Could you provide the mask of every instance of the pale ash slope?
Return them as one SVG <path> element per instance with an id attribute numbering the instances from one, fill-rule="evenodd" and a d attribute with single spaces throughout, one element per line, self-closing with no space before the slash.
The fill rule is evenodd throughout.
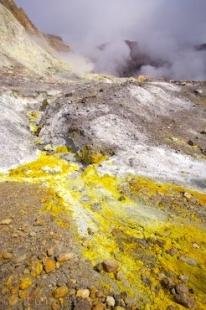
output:
<path id="1" fill-rule="evenodd" d="M 39 38 L 34 36 L 32 37 L 18 21 L 14 16 L 7 8 L 0 4 L 0 67 L 4 66 L 8 67 L 8 65 L 15 65 L 19 64 L 34 72 L 41 74 L 50 74 L 55 73 L 61 70 L 65 71 L 69 69 L 69 65 L 59 59 L 55 56 L 55 52 L 51 49 L 45 39 L 45 42 L 42 36 Z"/>
<path id="2" fill-rule="evenodd" d="M 131 174 L 147 176 L 165 181 L 170 181 L 200 188 L 205 189 L 206 185 L 206 141 L 205 136 L 206 123 L 205 94 L 206 88 L 204 83 L 188 83 L 178 86 L 173 83 L 159 82 L 147 82 L 141 85 L 133 79 L 127 79 L 105 78 L 96 76 L 89 80 L 80 79 L 75 81 L 39 80 L 33 76 L 31 82 L 31 77 L 9 76 L 2 76 L 1 100 L 1 137 L 2 148 L 0 164 L 3 170 L 24 162 L 36 155 L 38 148 L 42 150 L 47 144 L 53 147 L 61 145 L 71 146 L 76 153 L 88 145 L 93 149 L 107 154 L 107 158 L 98 170 L 104 173 L 110 173 L 121 176 Z M 30 133 L 29 115 L 30 111 L 34 111 L 33 127 L 36 131 L 35 136 Z"/>
<path id="3" fill-rule="evenodd" d="M 61 96 L 50 105 L 42 115 L 39 136 L 45 144 L 59 145 L 66 144 L 78 150 L 87 145 L 109 155 L 107 160 L 100 166 L 99 170 L 104 173 L 111 173 L 117 175 L 126 175 L 130 173 L 183 184 L 202 188 L 206 188 L 206 159 L 205 155 L 206 145 L 205 136 L 206 120 L 205 97 L 205 83 L 187 83 L 179 86 L 174 83 L 160 82 L 148 82 L 140 85 L 134 80 L 130 79 L 120 80 L 111 78 L 109 83 L 94 81 L 70 86 L 70 98 Z M 202 94 L 194 94 L 198 88 Z"/>

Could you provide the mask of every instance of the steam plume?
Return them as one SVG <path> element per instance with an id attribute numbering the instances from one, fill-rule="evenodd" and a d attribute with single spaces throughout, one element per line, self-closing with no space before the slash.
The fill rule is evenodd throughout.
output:
<path id="1" fill-rule="evenodd" d="M 152 59 L 136 69 L 138 71 L 131 74 L 144 73 L 159 77 L 164 76 L 169 78 L 182 79 L 206 79 L 206 48 L 201 48 L 202 44 L 206 43 L 206 0 L 175 0 L 171 1 L 161 0 L 107 0 L 103 1 L 89 0 L 64 0 L 60 1 L 54 0 L 38 0 L 32 1 L 22 0 L 18 0 L 17 3 L 25 8 L 33 20 L 45 31 L 62 35 L 77 51 L 93 60 L 96 71 L 118 74 L 127 73 L 127 66 L 131 64 L 131 50 L 124 40 L 136 41 L 142 54 L 146 55 L 147 59 Z M 104 44 L 104 48 L 99 48 Z"/>

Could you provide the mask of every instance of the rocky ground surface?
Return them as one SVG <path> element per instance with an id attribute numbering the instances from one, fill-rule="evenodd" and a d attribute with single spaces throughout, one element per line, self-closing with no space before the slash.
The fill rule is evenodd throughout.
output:
<path id="1" fill-rule="evenodd" d="M 58 51 L 65 52 L 70 49 L 59 37 L 43 35 L 31 22 L 24 11 L 16 6 L 14 1 L 0 0 L 0 216 L 0 309 L 41 309 L 73 309 L 77 310 L 136 309 L 144 310 L 205 309 L 206 303 L 206 119 L 206 82 L 150 80 L 142 76 L 135 78 L 119 78 L 88 73 L 91 69 L 87 61 L 73 54 L 59 55 Z"/>
<path id="2" fill-rule="evenodd" d="M 107 76 L 90 75 L 84 78 L 68 80 L 49 77 L 41 78 L 37 75 L 28 73 L 20 66 L 17 71 L 5 69 L 1 71 L 0 105 L 1 109 L 0 132 L 1 147 L 0 204 L 1 211 L 0 226 L 0 260 L 1 296 L 0 309 L 171 309 L 204 309 L 206 302 L 206 263 L 205 258 L 206 182 L 205 140 L 206 92 L 206 82 L 181 82 L 148 81 L 144 79 L 119 79 Z"/>
<path id="3" fill-rule="evenodd" d="M 99 274 L 86 261 L 82 259 L 75 241 L 70 229 L 71 221 L 70 217 L 65 212 L 57 218 L 54 214 L 50 214 L 44 209 L 43 205 L 48 201 L 56 199 L 56 205 L 59 198 L 45 188 L 29 184 L 7 183 L 0 183 L 0 198 L 1 214 L 0 229 L 1 233 L 0 244 L 0 268 L 1 272 L 0 276 L 1 282 L 0 286 L 1 294 L 0 309 L 91 309 L 92 305 L 94 309 L 104 309 L 107 296 L 101 287 Z M 113 297 L 109 298 L 113 301 Z"/>

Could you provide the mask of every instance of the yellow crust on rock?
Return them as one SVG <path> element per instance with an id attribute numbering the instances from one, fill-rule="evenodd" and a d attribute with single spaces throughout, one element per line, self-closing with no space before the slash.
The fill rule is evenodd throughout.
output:
<path id="1" fill-rule="evenodd" d="M 61 152 L 66 150 L 60 148 L 56 155 L 49 155 L 45 153 L 41 153 L 36 161 L 21 166 L 10 171 L 8 175 L 1 175 L 1 181 L 28 182 L 42 184 L 50 189 L 53 197 L 49 202 L 45 199 L 44 210 L 50 212 L 61 224 L 61 214 L 67 214 L 72 217 L 78 231 L 77 240 L 84 240 L 82 251 L 85 258 L 91 261 L 94 266 L 106 259 L 114 259 L 119 263 L 121 276 L 120 278 L 113 274 L 107 275 L 121 291 L 125 291 L 131 296 L 142 300 L 142 309 L 164 309 L 173 304 L 179 309 L 184 309 L 175 303 L 171 294 L 160 285 L 161 276 L 169 276 L 178 284 L 181 274 L 188 278 L 188 285 L 195 293 L 197 309 L 203 309 L 206 302 L 206 231 L 201 218 L 184 208 L 184 203 L 193 208 L 205 208 L 206 194 L 172 184 L 164 184 L 142 177 L 129 177 L 124 180 L 111 175 L 102 175 L 98 173 L 96 165 L 90 165 L 82 171 L 81 164 L 71 163 L 61 159 Z M 161 202 L 162 197 L 166 197 L 170 203 Z M 175 204 L 180 208 L 172 208 Z M 171 206 L 172 216 L 169 211 Z"/>

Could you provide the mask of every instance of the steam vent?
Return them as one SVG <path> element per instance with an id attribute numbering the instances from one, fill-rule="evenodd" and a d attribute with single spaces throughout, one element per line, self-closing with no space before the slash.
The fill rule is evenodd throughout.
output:
<path id="1" fill-rule="evenodd" d="M 0 310 L 70 310 L 161 310 L 206 309 L 206 61 L 205 34 L 201 36 L 202 42 L 189 40 L 183 46 L 185 31 L 180 33 L 182 45 L 171 46 L 175 39 L 167 34 L 167 41 L 155 41 L 156 49 L 151 49 L 145 40 L 150 30 L 142 26 L 143 21 L 133 6 L 141 5 L 143 17 L 143 0 L 128 1 L 123 15 L 120 11 L 124 1 L 111 0 L 110 14 L 113 6 L 117 8 L 112 17 L 116 22 L 116 28 L 109 24 L 110 16 L 100 4 L 102 14 L 96 12 L 97 2 L 93 0 L 85 6 L 84 1 L 26 1 L 0 0 Z M 89 26 L 93 19 L 99 31 L 110 27 L 109 33 L 121 31 L 125 37 L 117 43 L 99 34 L 97 41 L 89 40 L 91 33 Z M 140 18 L 142 34 L 137 38 L 130 36 L 122 26 L 118 28 L 120 16 L 124 19 L 127 12 L 132 21 Z M 194 23 L 193 14 L 198 21 L 197 11 L 206 12 L 200 7 L 191 9 L 193 0 L 188 0 L 175 5 L 179 15 L 185 2 L 184 16 Z M 79 37 L 83 45 L 90 42 L 84 50 L 74 41 Z M 148 3 L 147 12 L 151 23 L 153 10 Z M 188 33 L 198 35 L 203 27 Z M 185 23 L 178 14 L 177 25 Z M 75 25 L 61 28 L 66 21 Z M 74 18 L 76 10 L 83 18 Z M 206 20 L 201 15 L 199 19 L 206 26 Z M 173 14 L 172 10 L 166 10 L 164 14 Z M 69 15 L 63 21 L 66 9 Z M 77 32 L 71 35 L 71 31 L 78 28 Z M 105 15 L 103 26 L 99 24 Z M 150 44 L 155 43 L 150 35 Z M 156 22 L 162 18 L 157 14 Z M 170 58 L 174 50 L 176 57 Z M 88 41 L 85 33 L 88 29 Z"/>

